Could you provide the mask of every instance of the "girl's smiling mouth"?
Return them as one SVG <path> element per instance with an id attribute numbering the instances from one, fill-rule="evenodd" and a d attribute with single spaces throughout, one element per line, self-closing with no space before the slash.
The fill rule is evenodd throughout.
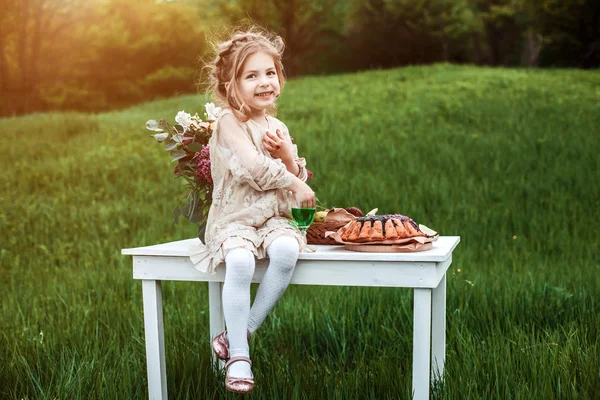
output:
<path id="1" fill-rule="evenodd" d="M 265 92 L 256 94 L 255 97 L 263 98 L 267 98 L 271 96 L 275 92 L 271 91 L 268 91 L 270 92 Z"/>

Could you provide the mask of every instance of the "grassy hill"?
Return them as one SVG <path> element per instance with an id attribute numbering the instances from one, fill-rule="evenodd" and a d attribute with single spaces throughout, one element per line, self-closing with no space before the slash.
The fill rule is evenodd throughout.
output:
<path id="1" fill-rule="evenodd" d="M 366 211 L 378 207 L 380 213 L 403 213 L 445 235 L 461 235 L 448 278 L 446 382 L 432 393 L 438 399 L 493 398 L 594 398 L 600 391 L 600 281 L 598 277 L 600 172 L 600 71 L 557 70 L 512 70 L 445 65 L 436 65 L 326 77 L 312 77 L 289 81 L 279 104 L 278 117 L 286 123 L 315 176 L 311 184 L 323 206 L 357 206 Z M 206 97 L 187 96 L 139 105 L 123 111 L 99 114 L 55 113 L 0 120 L 0 200 L 0 398 L 142 399 L 147 397 L 140 283 L 131 279 L 131 259 L 121 256 L 119 249 L 193 237 L 197 228 L 189 224 L 173 225 L 171 211 L 184 184 L 172 178 L 170 159 L 143 127 L 150 118 L 173 118 L 177 111 L 202 112 Z M 407 290 L 292 286 L 256 335 L 251 348 L 257 382 L 252 398 L 409 398 L 411 388 L 412 294 Z M 172 398 L 236 398 L 225 392 L 222 378 L 211 375 L 206 284 L 170 283 L 164 285 L 168 388 Z"/>

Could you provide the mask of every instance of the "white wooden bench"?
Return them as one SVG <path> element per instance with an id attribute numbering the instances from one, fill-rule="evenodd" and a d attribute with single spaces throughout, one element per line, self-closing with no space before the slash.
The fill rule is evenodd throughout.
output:
<path id="1" fill-rule="evenodd" d="M 428 251 L 411 253 L 365 253 L 348 251 L 341 246 L 314 246 L 318 250 L 313 253 L 301 253 L 292 278 L 291 284 L 345 286 L 401 287 L 414 289 L 414 306 L 412 387 L 414 399 L 429 399 L 430 381 L 443 377 L 445 356 L 446 294 L 446 272 L 452 261 L 452 252 L 459 242 L 461 237 L 448 236 L 439 238 Z M 188 247 L 199 239 L 189 239 L 163 244 L 122 250 L 122 255 L 133 255 L 133 278 L 142 280 L 149 399 L 167 399 L 167 387 L 164 342 L 161 281 L 197 281 L 208 282 L 209 292 L 210 336 L 206 342 L 210 346 L 210 339 L 225 329 L 221 298 L 222 289 L 225 273 L 222 265 L 215 275 L 204 274 L 194 268 L 188 256 Z M 267 268 L 268 260 L 257 261 L 253 282 L 260 282 Z"/>

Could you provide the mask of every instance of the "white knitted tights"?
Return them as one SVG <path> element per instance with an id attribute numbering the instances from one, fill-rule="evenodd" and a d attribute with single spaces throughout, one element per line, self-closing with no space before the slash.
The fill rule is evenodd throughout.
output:
<path id="1" fill-rule="evenodd" d="M 250 285 L 255 267 L 255 261 L 253 253 L 243 248 L 236 248 L 229 251 L 225 259 L 226 265 L 225 282 L 223 288 L 223 310 L 228 331 L 227 335 L 230 347 L 230 357 L 239 356 L 249 357 L 249 349 L 246 329 L 252 333 L 260 327 L 268 314 L 283 294 L 289 283 L 298 258 L 299 250 L 298 242 L 291 236 L 280 236 L 273 241 L 267 249 L 270 261 L 262 281 L 258 288 L 254 302 L 250 310 Z M 251 377 L 250 368 L 248 363 L 241 361 L 232 364 L 229 369 L 231 377 Z"/>

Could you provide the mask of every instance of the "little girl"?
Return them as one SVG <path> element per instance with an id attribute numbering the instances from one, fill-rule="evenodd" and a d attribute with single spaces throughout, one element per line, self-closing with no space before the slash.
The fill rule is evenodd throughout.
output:
<path id="1" fill-rule="evenodd" d="M 205 237 L 206 244 L 201 244 L 190 249 L 191 260 L 199 271 L 212 274 L 224 260 L 226 268 L 222 297 L 225 321 L 228 330 L 215 337 L 212 342 L 213 351 L 220 359 L 227 360 L 225 385 L 228 390 L 239 393 L 249 393 L 253 388 L 254 382 L 249 355 L 248 339 L 261 325 L 289 284 L 300 251 L 307 248 L 306 240 L 290 219 L 290 212 L 295 203 L 300 207 L 315 207 L 315 195 L 306 183 L 307 173 L 305 160 L 298 157 L 296 146 L 292 144 L 287 127 L 282 122 L 270 115 L 284 85 L 283 68 L 281 58 L 284 46 L 281 38 L 253 30 L 245 32 L 237 32 L 227 41 L 218 45 L 218 54 L 211 64 L 211 84 L 216 100 L 223 108 L 218 117 L 210 142 L 211 172 L 214 183 L 212 204 L 209 212 Z M 255 267 L 255 258 L 262 259 L 268 255 L 270 262 L 250 309 L 250 286 Z"/>

